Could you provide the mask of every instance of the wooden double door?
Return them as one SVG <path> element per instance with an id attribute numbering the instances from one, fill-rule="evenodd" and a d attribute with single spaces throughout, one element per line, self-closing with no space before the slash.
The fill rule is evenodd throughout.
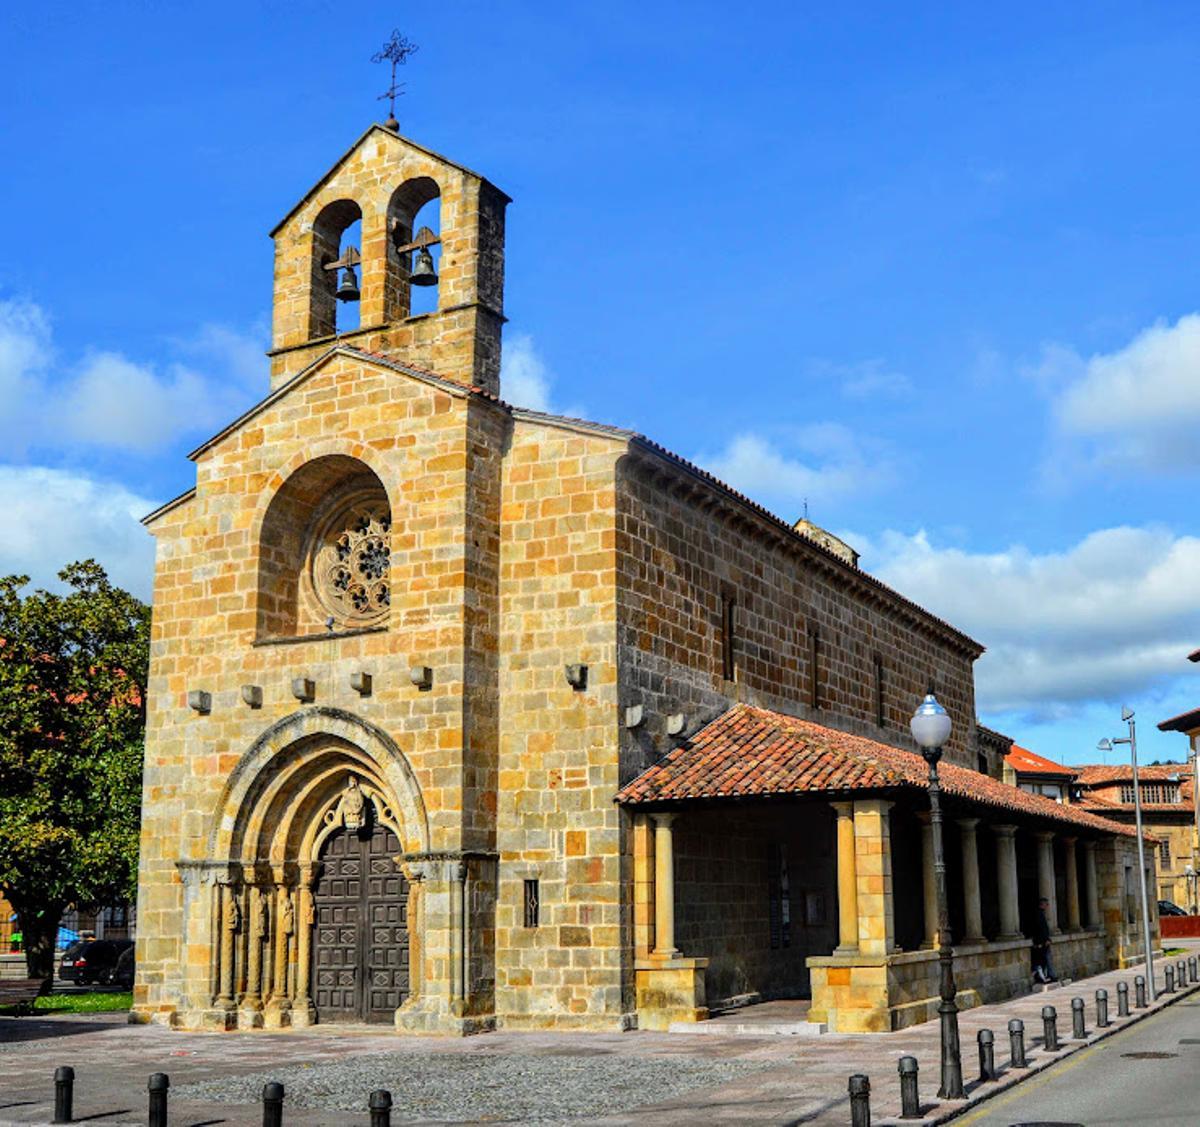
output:
<path id="1" fill-rule="evenodd" d="M 313 995 L 319 1021 L 389 1022 L 409 993 L 408 885 L 393 859 L 401 850 L 395 833 L 376 823 L 354 833 L 341 828 L 327 839 L 320 854 L 321 871 L 314 893 L 313 958 Z"/>

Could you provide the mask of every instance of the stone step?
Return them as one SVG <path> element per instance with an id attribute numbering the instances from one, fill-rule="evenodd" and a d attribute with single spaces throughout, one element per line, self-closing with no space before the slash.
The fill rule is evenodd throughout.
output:
<path id="1" fill-rule="evenodd" d="M 668 1028 L 671 1033 L 754 1036 L 781 1036 L 814 1037 L 827 1033 L 827 1024 L 821 1023 L 794 1021 L 760 1021 L 738 1022 L 726 1019 L 697 1022 L 672 1022 Z"/>

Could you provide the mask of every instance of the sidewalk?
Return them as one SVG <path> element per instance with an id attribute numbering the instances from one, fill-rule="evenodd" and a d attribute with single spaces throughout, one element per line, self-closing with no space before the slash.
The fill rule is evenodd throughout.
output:
<path id="1" fill-rule="evenodd" d="M 146 1123 L 146 1082 L 150 1072 L 167 1072 L 171 1078 L 170 1121 L 174 1127 L 219 1122 L 226 1127 L 259 1127 L 262 1114 L 256 1098 L 266 1080 L 282 1079 L 286 1084 L 285 1123 L 290 1127 L 367 1125 L 366 1096 L 373 1087 L 387 1087 L 395 1097 L 393 1124 L 461 1122 L 692 1125 L 699 1123 L 848 1125 L 848 1076 L 859 1071 L 870 1077 L 873 1124 L 899 1123 L 900 1099 L 896 1061 L 903 1055 L 917 1056 L 925 1123 L 942 1122 L 1054 1062 L 1198 989 L 1194 983 L 1125 1019 L 1117 1019 L 1117 982 L 1128 982 L 1133 1006 L 1135 967 L 1035 993 L 1003 1004 L 966 1010 L 959 1018 L 968 1101 L 940 1104 L 933 1098 L 938 1087 L 939 1029 L 936 1021 L 891 1034 L 805 1037 L 710 1032 L 706 1035 L 659 1033 L 564 1034 L 500 1032 L 464 1039 L 403 1037 L 380 1027 L 320 1026 L 306 1030 L 233 1034 L 193 1033 L 125 1024 L 123 1015 L 48 1015 L 30 1018 L 0 1018 L 0 1124 L 41 1124 L 51 1120 L 54 1068 L 70 1064 L 76 1071 L 75 1115 L 116 1127 Z M 1000 1080 L 979 1084 L 975 1033 L 992 1028 Z M 1030 1070 L 1010 1070 L 1006 1023 L 1015 1016 L 1025 1021 Z M 1041 1007 L 1055 1005 L 1062 1051 L 1050 1055 L 1042 1049 Z M 1088 1039 L 1072 1041 L 1070 1001 L 1085 998 Z M 1111 1029 L 1095 1030 L 1095 989 L 1108 989 Z M 1200 941 L 1176 941 L 1187 952 L 1168 961 L 1200 954 Z"/>

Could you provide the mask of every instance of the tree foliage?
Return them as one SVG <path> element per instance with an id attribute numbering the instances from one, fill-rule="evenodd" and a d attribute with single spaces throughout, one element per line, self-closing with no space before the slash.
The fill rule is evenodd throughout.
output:
<path id="1" fill-rule="evenodd" d="M 103 568 L 91 560 L 68 565 L 58 576 L 68 588 L 62 595 L 38 589 L 25 594 L 28 576 L 0 577 L 0 888 L 20 914 L 30 974 L 47 974 L 60 914 L 69 905 L 92 907 L 133 897 L 136 879 L 150 608 L 125 591 L 111 584 Z"/>

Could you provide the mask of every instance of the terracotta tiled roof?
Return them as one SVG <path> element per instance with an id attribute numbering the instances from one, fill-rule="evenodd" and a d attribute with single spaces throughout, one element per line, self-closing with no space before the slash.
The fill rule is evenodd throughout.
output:
<path id="1" fill-rule="evenodd" d="M 1186 733 L 1200 727 L 1200 708 L 1196 708 L 1162 721 L 1157 726 L 1160 731 L 1174 731 Z"/>
<path id="2" fill-rule="evenodd" d="M 1084 786 L 1093 786 L 1121 782 L 1132 782 L 1132 765 L 1101 765 L 1093 764 L 1080 766 L 1076 769 L 1078 782 Z M 1139 781 L 1164 781 L 1174 774 L 1182 780 L 1190 777 L 1190 772 L 1186 764 L 1139 765 Z"/>
<path id="3" fill-rule="evenodd" d="M 921 755 L 772 711 L 737 703 L 623 788 L 616 801 L 631 805 L 704 799 L 763 797 L 805 793 L 836 795 L 855 791 L 927 787 L 927 767 Z M 1018 789 L 962 767 L 944 762 L 938 769 L 945 793 L 989 807 L 1111 834 L 1133 835 L 1129 827 Z"/>
<path id="4" fill-rule="evenodd" d="M 1023 774 L 1040 774 L 1072 777 L 1077 773 L 1071 768 L 1045 758 L 1021 746 L 1014 744 L 1011 751 L 1005 758 L 1005 762 L 1016 771 Z"/>

